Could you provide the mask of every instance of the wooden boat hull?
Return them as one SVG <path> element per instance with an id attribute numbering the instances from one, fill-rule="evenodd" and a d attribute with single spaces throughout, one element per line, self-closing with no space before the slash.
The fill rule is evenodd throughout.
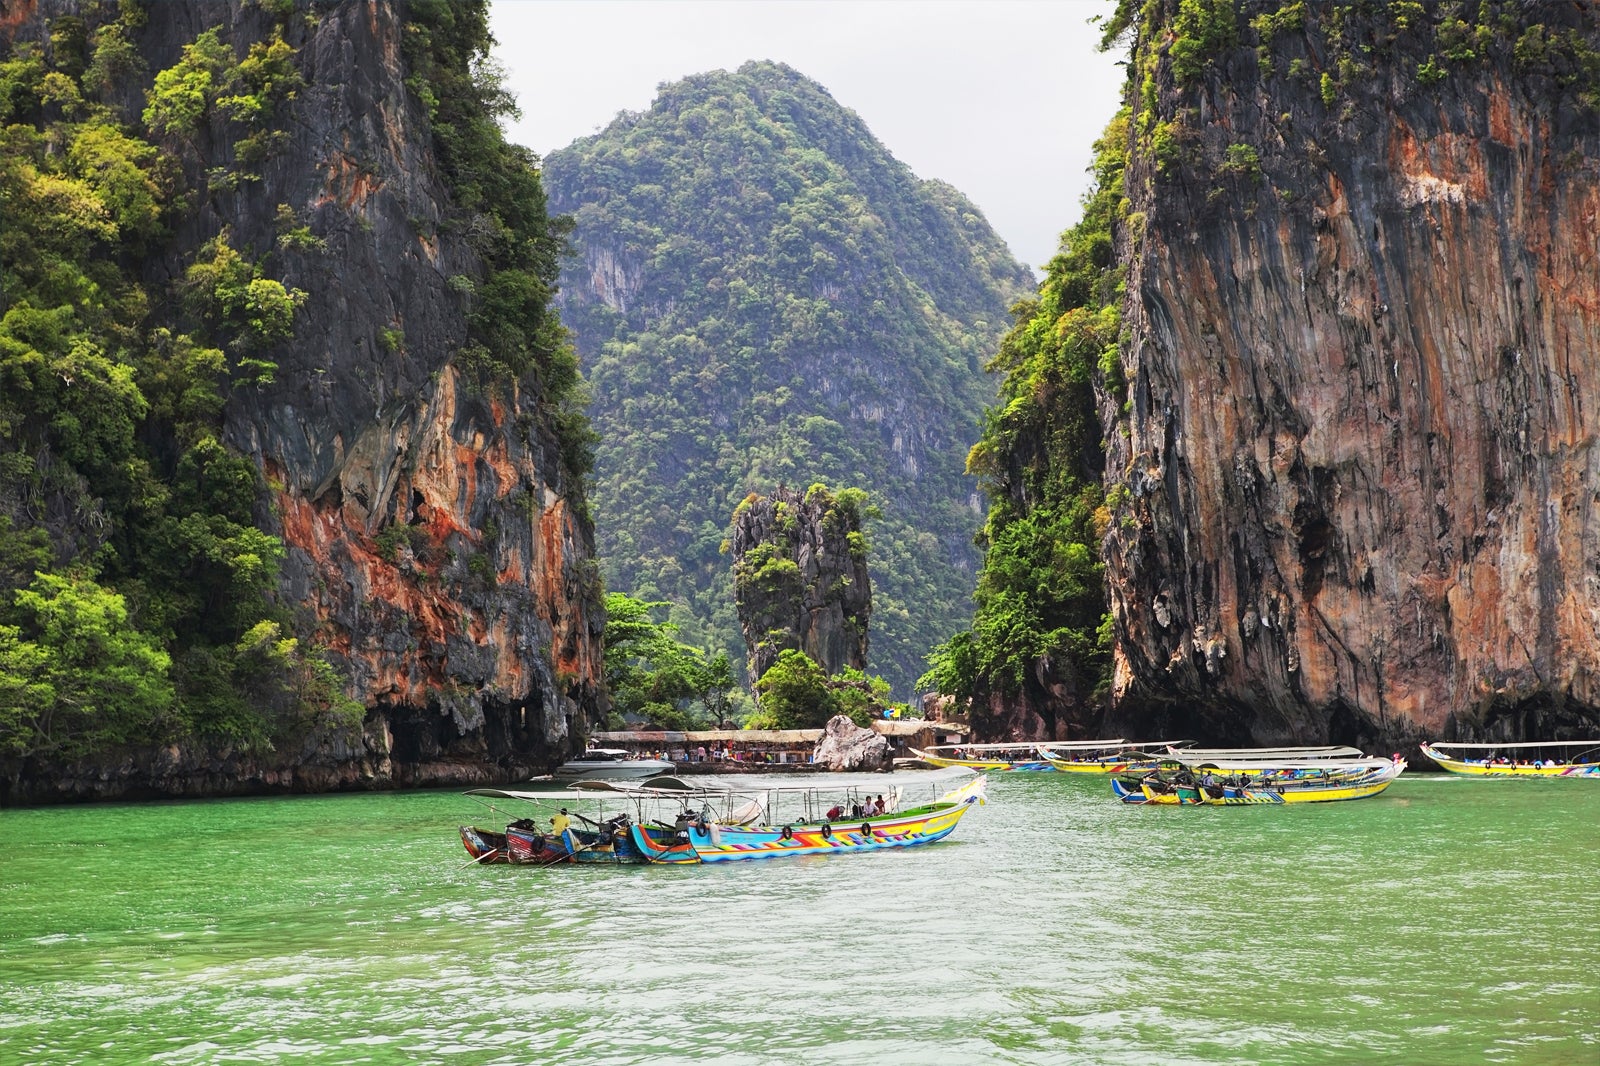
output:
<path id="1" fill-rule="evenodd" d="M 1447 772 L 1464 776 L 1479 777 L 1570 777 L 1600 779 L 1600 764 L 1583 764 L 1561 763 L 1537 767 L 1529 765 L 1505 764 L 1496 764 L 1457 759 L 1445 755 L 1425 743 L 1421 749 L 1423 753 Z"/>
<path id="2" fill-rule="evenodd" d="M 786 827 L 772 826 L 744 827 L 719 826 L 690 828 L 688 843 L 693 859 L 681 853 L 649 860 L 653 862 L 697 862 L 711 863 L 864 852 L 918 846 L 938 841 L 950 834 L 970 806 L 971 802 L 938 803 L 896 815 L 887 815 L 855 822 Z M 668 836 L 651 830 L 650 837 Z"/>
<path id="3" fill-rule="evenodd" d="M 509 827 L 504 834 L 469 826 L 460 826 L 460 835 L 468 854 L 480 864 L 549 865 L 564 863 L 642 864 L 650 861 L 634 847 L 626 835 L 616 837 L 587 830 L 571 830 L 559 837 L 534 830 Z"/>
<path id="4" fill-rule="evenodd" d="M 480 864 L 503 864 L 509 862 L 505 834 L 462 825 L 459 829 L 462 841 L 469 855 Z"/>
<path id="5" fill-rule="evenodd" d="M 1046 759 L 1051 769 L 1059 772 L 1083 774 L 1096 774 L 1103 775 L 1145 771 L 1154 768 L 1157 764 L 1157 760 L 1065 760 L 1046 755 Z"/>

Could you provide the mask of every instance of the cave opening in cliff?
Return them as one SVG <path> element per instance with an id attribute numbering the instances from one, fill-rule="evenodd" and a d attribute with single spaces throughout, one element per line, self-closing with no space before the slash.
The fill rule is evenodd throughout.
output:
<path id="1" fill-rule="evenodd" d="M 1315 600 L 1321 591 L 1327 563 L 1327 554 L 1334 532 L 1332 525 L 1319 513 L 1299 527 L 1298 553 L 1301 569 L 1301 579 L 1305 600 L 1309 602 Z"/>

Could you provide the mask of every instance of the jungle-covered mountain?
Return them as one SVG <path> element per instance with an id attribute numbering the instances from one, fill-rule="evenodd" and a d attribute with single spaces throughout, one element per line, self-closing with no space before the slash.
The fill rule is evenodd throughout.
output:
<path id="1" fill-rule="evenodd" d="M 883 517 L 869 528 L 874 602 L 870 665 L 908 696 L 929 647 L 966 625 L 977 558 L 972 541 L 982 514 L 963 464 L 995 389 L 982 370 L 1009 321 L 1008 309 L 1033 283 L 971 203 L 947 184 L 918 179 L 817 83 L 780 64 L 754 62 L 663 86 L 648 112 L 622 114 L 604 130 L 546 158 L 544 176 L 553 210 L 572 215 L 574 255 L 561 272 L 560 308 L 585 363 L 598 439 L 592 489 L 599 555 L 609 587 L 671 604 L 681 635 L 744 661 L 725 541 L 734 509 L 748 494 L 821 482 L 866 488 Z"/>
<path id="2" fill-rule="evenodd" d="M 1120 0 L 1107 27 L 1107 44 L 1130 47 L 1125 108 L 1099 142 L 1098 188 L 1001 355 L 1004 397 L 972 459 L 991 499 L 975 626 L 940 649 L 932 676 L 945 691 L 973 698 L 983 730 L 1001 734 L 1177 735 L 1242 743 L 1354 743 L 1385 752 L 1422 738 L 1549 739 L 1592 736 L 1600 720 L 1600 575 L 1600 271 L 1600 13 L 1593 4 L 1531 4 L 1498 0 L 1325 4 L 1268 0 Z"/>
<path id="3" fill-rule="evenodd" d="M 164 3 L 21 0 L 0 13 L 0 801 L 365 787 L 486 779 L 553 764 L 603 715 L 601 598 L 581 480 L 590 460 L 575 359 L 550 302 L 564 232 L 547 211 L 534 157 L 504 140 L 496 120 L 510 101 L 493 76 L 485 3 Z"/>

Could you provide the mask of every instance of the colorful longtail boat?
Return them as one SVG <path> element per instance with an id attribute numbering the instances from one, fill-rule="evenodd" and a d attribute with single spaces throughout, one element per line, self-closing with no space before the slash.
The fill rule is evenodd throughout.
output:
<path id="1" fill-rule="evenodd" d="M 1433 742 L 1420 744 L 1421 752 L 1449 773 L 1478 777 L 1568 777 L 1600 779 L 1600 740 L 1554 742 L 1478 743 Z"/>
<path id="2" fill-rule="evenodd" d="M 1125 775 L 1111 779 L 1113 795 L 1124 803 L 1137 804 L 1191 806 L 1204 805 L 1273 805 L 1362 799 L 1381 793 L 1405 770 L 1406 761 L 1376 759 L 1348 760 L 1348 765 L 1333 765 L 1308 773 L 1300 765 L 1248 774 L 1236 770 L 1223 777 L 1209 771 L 1197 776 L 1189 765 L 1173 761 L 1164 762 L 1157 770 L 1141 775 Z"/>
<path id="3" fill-rule="evenodd" d="M 947 837 L 972 806 L 985 802 L 984 777 L 976 774 L 926 803 L 901 808 L 906 785 L 891 786 L 892 799 L 883 812 L 859 813 L 861 786 L 774 785 L 763 788 L 690 786 L 669 778 L 644 785 L 584 781 L 569 791 L 535 793 L 492 789 L 470 790 L 467 796 L 526 802 L 549 809 L 560 803 L 561 816 L 573 820 L 560 834 L 531 818 L 509 822 L 503 834 L 466 825 L 459 828 L 463 844 L 474 862 L 537 865 L 579 863 L 679 865 L 863 852 L 925 845 Z M 788 806 L 796 817 L 780 823 L 771 816 L 779 806 Z M 594 804 L 594 818 L 582 812 L 582 804 Z M 883 778 L 874 778 L 871 788 L 883 788 Z"/>

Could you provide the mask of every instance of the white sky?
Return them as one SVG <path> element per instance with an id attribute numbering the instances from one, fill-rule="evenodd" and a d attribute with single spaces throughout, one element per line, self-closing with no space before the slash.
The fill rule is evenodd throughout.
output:
<path id="1" fill-rule="evenodd" d="M 1097 53 L 1098 30 L 1086 20 L 1113 10 L 1112 0 L 530 0 L 492 0 L 491 28 L 524 116 L 508 128 L 511 139 L 545 155 L 601 128 L 621 110 L 647 111 L 660 83 L 715 69 L 733 70 L 748 60 L 777 60 L 824 85 L 840 104 L 855 111 L 887 149 L 920 177 L 943 179 L 970 197 L 1019 259 L 1039 270 L 1055 252 L 1060 233 L 1078 220 L 1094 142 L 1116 109 L 1123 76 L 1118 55 Z"/>

